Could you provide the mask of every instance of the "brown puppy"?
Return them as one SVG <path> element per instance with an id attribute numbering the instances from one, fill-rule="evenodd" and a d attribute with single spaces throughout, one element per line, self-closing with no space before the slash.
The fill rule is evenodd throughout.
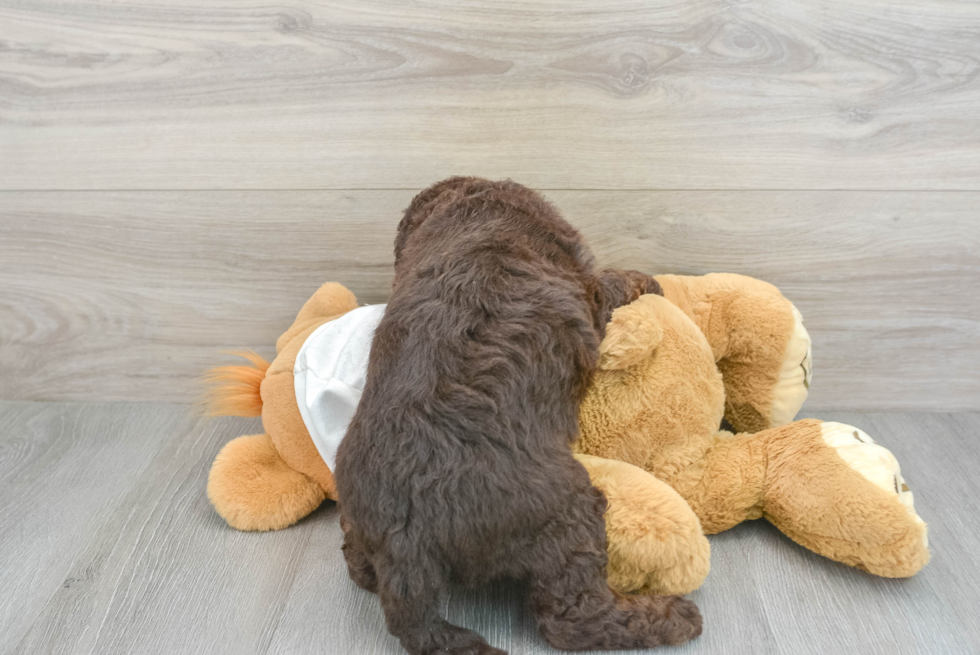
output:
<path id="1" fill-rule="evenodd" d="M 338 452 L 337 479 L 345 532 L 344 551 L 353 581 L 379 594 L 389 629 L 411 654 L 499 653 L 474 632 L 449 624 L 437 614 L 439 595 L 451 580 L 474 586 L 499 577 L 527 578 L 540 629 L 553 646 L 566 649 L 620 649 L 681 643 L 701 633 L 701 619 L 694 604 L 677 597 L 622 596 L 611 591 L 606 582 L 605 499 L 591 484 L 585 469 L 572 458 L 570 443 L 577 435 L 577 409 L 596 364 L 600 339 L 613 309 L 659 287 L 645 274 L 611 271 L 595 274 L 592 255 L 578 233 L 540 195 L 516 183 L 453 177 L 423 191 L 412 202 L 400 224 L 395 247 L 395 282 L 389 303 L 374 338 L 363 396 Z"/>

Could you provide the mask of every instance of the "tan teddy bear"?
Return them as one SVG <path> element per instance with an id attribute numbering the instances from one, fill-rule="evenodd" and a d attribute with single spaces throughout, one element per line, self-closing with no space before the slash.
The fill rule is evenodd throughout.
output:
<path id="1" fill-rule="evenodd" d="M 808 419 L 786 424 L 801 406 L 810 377 L 809 341 L 798 312 L 772 285 L 741 276 L 716 274 L 699 277 L 659 276 L 665 297 L 647 295 L 615 311 L 601 346 L 599 367 L 580 410 L 580 437 L 574 447 L 578 453 L 636 465 L 674 489 L 697 516 L 706 534 L 720 532 L 746 520 L 764 517 L 799 544 L 832 559 L 884 576 L 903 577 L 915 574 L 929 559 L 925 524 L 915 512 L 910 491 L 892 454 L 856 427 Z M 620 589 L 636 591 L 673 591 L 697 586 L 696 573 L 672 572 L 685 583 L 674 586 L 663 584 L 663 571 L 651 562 L 631 567 L 626 556 L 609 567 Z M 610 534 L 610 545 L 636 540 L 632 534 Z M 593 482 L 601 488 L 609 484 L 596 465 L 592 470 Z M 718 428 L 723 416 L 742 433 L 736 434 Z M 688 543 L 687 531 L 678 530 L 677 541 Z"/>

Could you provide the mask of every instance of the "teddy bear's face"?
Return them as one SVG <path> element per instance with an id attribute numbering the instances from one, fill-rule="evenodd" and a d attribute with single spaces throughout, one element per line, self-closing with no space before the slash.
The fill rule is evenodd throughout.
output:
<path id="1" fill-rule="evenodd" d="M 661 296 L 645 295 L 633 303 L 615 310 L 600 348 L 600 365 L 580 409 L 580 436 L 575 446 L 577 452 L 626 461 L 654 472 L 682 459 L 685 464 L 703 453 L 720 424 L 724 409 L 724 387 L 707 340 L 694 323 L 677 307 Z"/>

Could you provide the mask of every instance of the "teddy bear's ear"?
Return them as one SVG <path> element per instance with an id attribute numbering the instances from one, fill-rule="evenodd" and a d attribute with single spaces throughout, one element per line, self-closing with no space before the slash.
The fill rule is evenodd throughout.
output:
<path id="1" fill-rule="evenodd" d="M 614 311 L 611 319 L 606 328 L 606 334 L 600 346 L 598 368 L 605 370 L 622 370 L 642 362 L 648 358 L 663 340 L 663 331 L 659 324 L 643 305 L 642 298 L 633 304 L 621 307 Z"/>

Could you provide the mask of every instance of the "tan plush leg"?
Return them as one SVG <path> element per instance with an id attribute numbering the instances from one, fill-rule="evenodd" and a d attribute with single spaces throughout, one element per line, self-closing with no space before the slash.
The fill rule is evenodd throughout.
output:
<path id="1" fill-rule="evenodd" d="M 810 337 L 804 325 L 802 316 L 796 307 L 790 304 L 794 320 L 793 329 L 781 360 L 778 379 L 772 390 L 769 423 L 770 427 L 778 427 L 789 423 L 794 419 L 807 398 L 812 374 L 812 350 Z"/>
<path id="2" fill-rule="evenodd" d="M 686 474 L 700 476 L 695 480 L 667 480 L 692 505 L 707 535 L 729 528 L 742 521 L 764 516 L 798 544 L 826 557 L 885 577 L 905 577 L 913 575 L 929 561 L 926 525 L 914 510 L 912 494 L 903 479 L 894 456 L 857 428 L 807 419 L 755 434 L 727 437 L 721 432 L 706 455 L 704 465 Z"/>
<path id="3" fill-rule="evenodd" d="M 771 434 L 737 435 L 722 431 L 716 434 L 700 465 L 693 465 L 679 472 L 676 477 L 664 480 L 680 492 L 697 515 L 706 534 L 713 534 L 730 528 L 746 520 L 756 519 L 762 517 L 762 504 L 766 480 L 767 451 Z"/>
<path id="4" fill-rule="evenodd" d="M 682 309 L 698 326 L 707 338 L 724 381 L 726 394 L 725 417 L 738 432 L 753 433 L 784 424 L 793 419 L 807 396 L 810 373 L 810 341 L 799 313 L 775 286 L 747 276 L 719 273 L 700 276 L 656 276 L 666 298 Z"/>
<path id="5" fill-rule="evenodd" d="M 281 458 L 267 434 L 238 437 L 230 442 L 219 452 L 210 470 L 207 493 L 217 512 L 234 528 L 247 531 L 261 531 L 281 529 L 293 524 L 316 509 L 327 496 L 321 486 L 308 476 L 289 467 Z"/>
<path id="6" fill-rule="evenodd" d="M 772 440 L 764 510 L 765 516 L 794 541 L 828 558 L 886 577 L 908 577 L 919 571 L 929 560 L 926 523 L 915 513 L 912 494 L 902 477 L 898 463 L 892 454 L 859 429 L 844 424 L 806 420 L 784 426 L 782 437 Z"/>
<path id="7" fill-rule="evenodd" d="M 685 594 L 700 586 L 710 569 L 710 547 L 697 518 L 685 501 L 669 486 L 644 470 L 623 462 L 586 455 L 575 455 L 589 472 L 593 484 L 602 490 L 608 501 L 608 508 L 605 515 L 609 561 L 607 569 L 609 584 L 615 589 L 624 593 Z"/>

